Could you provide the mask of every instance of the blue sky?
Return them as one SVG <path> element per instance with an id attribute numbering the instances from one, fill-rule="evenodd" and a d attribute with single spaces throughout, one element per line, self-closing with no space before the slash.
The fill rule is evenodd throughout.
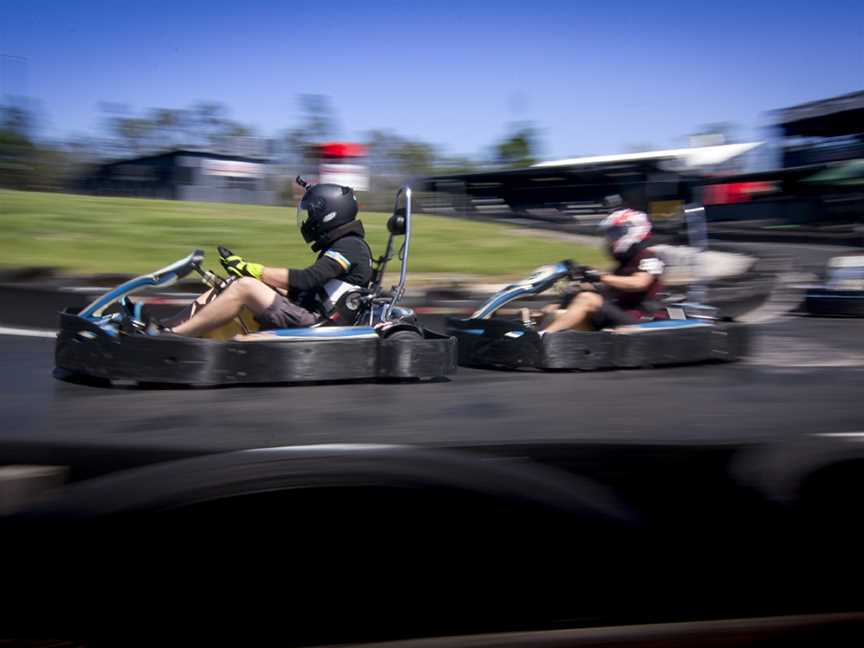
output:
<path id="1" fill-rule="evenodd" d="M 154 107 L 187 107 L 202 99 L 226 103 L 232 117 L 269 136 L 299 123 L 298 94 L 319 93 L 331 96 L 344 139 L 357 139 L 369 128 L 383 128 L 438 144 L 450 153 L 477 155 L 503 135 L 513 121 L 530 121 L 541 130 L 544 157 L 624 151 L 631 144 L 675 145 L 704 123 L 730 120 L 741 125 L 743 135 L 758 134 L 768 110 L 864 88 L 864 4 L 861 0 L 713 2 L 540 2 L 407 2 L 239 2 L 186 0 L 141 2 L 69 0 L 1 0 L 0 5 L 0 54 L 7 55 L 2 93 L 26 91 L 41 107 L 43 134 L 53 137 L 97 132 L 101 125 L 99 102 L 118 102 L 138 111 Z M 18 65 L 9 63 L 8 56 L 26 57 L 26 82 Z"/>

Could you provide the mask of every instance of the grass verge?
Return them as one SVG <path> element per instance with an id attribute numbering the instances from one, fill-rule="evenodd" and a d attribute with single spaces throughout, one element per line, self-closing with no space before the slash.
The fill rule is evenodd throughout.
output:
<path id="1" fill-rule="evenodd" d="M 55 267 L 70 273 L 119 273 L 138 274 L 150 271 L 188 254 L 193 248 L 204 248 L 213 266 L 218 243 L 226 246 L 250 260 L 277 267 L 305 267 L 315 258 L 298 233 L 294 208 L 86 196 L 0 190 L 0 220 L 3 224 L 0 239 L 0 267 Z M 568 257 L 590 265 L 606 265 L 601 250 L 506 225 L 419 214 L 415 217 L 409 268 L 411 272 L 511 277 L 521 275 L 538 266 Z M 374 254 L 384 251 L 387 213 L 360 213 Z"/>

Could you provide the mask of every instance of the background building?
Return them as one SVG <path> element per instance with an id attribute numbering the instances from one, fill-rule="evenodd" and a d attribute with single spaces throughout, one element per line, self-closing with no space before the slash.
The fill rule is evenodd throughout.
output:
<path id="1" fill-rule="evenodd" d="M 706 174 L 726 168 L 735 160 L 760 146 L 760 142 L 752 142 L 565 159 L 539 163 L 527 168 L 430 177 L 423 180 L 421 188 L 431 196 L 421 196 L 432 211 L 448 212 L 467 217 L 483 216 L 530 224 L 544 222 L 560 229 L 584 230 L 593 233 L 595 224 L 606 215 L 602 202 L 605 196 L 619 193 L 631 206 L 647 211 L 657 223 L 680 216 L 683 204 L 699 199 L 698 191 Z"/>
<path id="2" fill-rule="evenodd" d="M 774 111 L 774 125 L 780 132 L 782 139 L 782 167 L 794 167 L 864 158 L 864 90 L 853 93 L 812 102 Z"/>
<path id="3" fill-rule="evenodd" d="M 81 190 L 91 194 L 212 202 L 255 204 L 277 204 L 277 190 L 266 159 L 223 154 L 206 151 L 176 150 L 168 152 L 101 164 L 81 180 Z"/>

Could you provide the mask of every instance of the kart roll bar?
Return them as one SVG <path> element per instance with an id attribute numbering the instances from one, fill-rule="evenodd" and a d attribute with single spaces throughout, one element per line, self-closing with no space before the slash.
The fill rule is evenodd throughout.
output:
<path id="1" fill-rule="evenodd" d="M 404 241 L 400 252 L 401 266 L 399 283 L 394 287 L 389 300 L 384 307 L 383 316 L 386 320 L 390 316 L 393 309 L 404 295 L 407 278 L 407 265 L 411 233 L 412 191 L 410 186 L 406 185 L 397 190 L 393 214 L 388 222 L 389 234 L 384 254 L 377 259 L 377 266 L 374 271 L 371 285 L 375 295 L 380 290 L 387 264 L 393 255 L 395 236 L 404 236 Z M 399 208 L 400 200 L 404 194 L 405 200 L 404 212 Z M 403 219 L 399 222 L 399 217 Z"/>
<path id="2" fill-rule="evenodd" d="M 705 208 L 700 204 L 685 205 L 684 212 L 690 246 L 698 250 L 696 255 L 691 256 L 691 276 L 695 277 L 688 290 L 687 301 L 691 303 L 701 304 L 705 302 L 707 292 L 701 269 L 701 253 L 706 251 L 708 247 L 707 229 Z"/>
<path id="3" fill-rule="evenodd" d="M 400 254 L 401 264 L 399 283 L 394 290 L 392 298 L 384 312 L 384 318 L 386 319 L 390 317 L 392 310 L 401 299 L 404 294 L 407 277 L 407 266 L 411 233 L 412 207 L 412 191 L 410 186 L 406 185 L 399 189 L 395 198 L 394 213 L 397 212 L 401 195 L 405 195 L 405 213 L 404 240 Z"/>

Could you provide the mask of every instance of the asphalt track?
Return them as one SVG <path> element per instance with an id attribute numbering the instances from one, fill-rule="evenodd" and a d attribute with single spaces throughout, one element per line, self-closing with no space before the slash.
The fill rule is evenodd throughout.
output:
<path id="1" fill-rule="evenodd" d="M 449 556 L 434 533 L 428 549 L 414 541 L 404 544 L 406 514 L 372 516 L 375 508 L 362 500 L 326 501 L 264 519 L 285 522 L 270 534 L 237 518 L 238 536 L 227 534 L 221 512 L 215 518 L 220 533 L 204 540 L 188 531 L 157 528 L 115 543 L 86 535 L 42 533 L 9 555 L 37 555 L 48 576 L 33 579 L 33 561 L 18 561 L 26 570 L 18 582 L 39 584 L 38 605 L 23 606 L 44 616 L 46 589 L 63 593 L 50 612 L 51 618 L 112 618 L 128 629 L 156 599 L 188 620 L 189 588 L 174 602 L 162 587 L 179 573 L 189 574 L 189 555 L 202 556 L 207 570 L 239 559 L 245 576 L 255 555 L 267 563 L 250 571 L 266 575 L 269 592 L 275 579 L 289 583 L 337 626 L 302 613 L 291 620 L 293 640 L 309 632 L 315 643 L 349 641 L 359 637 L 422 636 L 532 628 L 643 622 L 647 620 L 735 617 L 860 609 L 857 595 L 844 600 L 843 591 L 860 591 L 855 559 L 861 542 L 840 522 L 838 527 L 796 525 L 763 496 L 784 498 L 787 484 L 797 484 L 800 454 L 738 452 L 747 445 L 776 446 L 814 434 L 864 435 L 864 350 L 861 320 L 787 316 L 757 327 L 751 355 L 739 363 L 579 373 L 461 369 L 447 381 L 397 384 L 367 383 L 179 389 L 106 388 L 66 382 L 53 377 L 53 338 L 0 335 L 0 463 L 66 465 L 73 481 L 137 465 L 222 451 L 290 445 L 385 443 L 481 449 L 474 461 L 523 466 L 523 456 L 547 470 L 561 466 L 636 511 L 657 544 L 617 535 L 593 549 L 579 525 L 579 542 L 538 525 L 535 518 L 506 517 L 504 532 L 480 551 L 465 550 L 475 510 L 448 506 L 442 527 L 463 560 L 439 571 L 450 584 L 492 562 L 496 579 L 436 598 L 434 608 L 416 604 L 428 582 L 410 560 L 392 560 L 395 547 L 410 547 L 411 556 Z M 286 538 L 297 538 L 296 519 L 343 544 L 345 528 L 362 528 L 357 541 L 367 540 L 383 554 L 353 547 L 346 559 L 370 555 L 375 573 L 355 580 L 363 584 L 363 599 L 393 611 L 398 602 L 368 593 L 368 582 L 389 583 L 380 565 L 395 565 L 414 582 L 386 588 L 411 607 L 383 631 L 376 613 L 352 622 L 360 597 L 352 595 L 345 610 L 332 600 L 332 584 L 322 607 L 307 592 L 322 578 L 321 563 L 337 564 L 343 579 L 345 563 L 312 559 L 313 579 L 299 579 L 295 556 L 316 555 L 310 548 L 286 549 Z M 249 581 L 235 585 L 218 569 L 218 583 L 209 590 L 231 605 L 224 618 L 237 620 L 241 603 L 224 592 L 242 591 L 245 603 L 253 599 L 256 628 L 269 619 L 283 620 L 284 600 L 272 615 L 263 598 L 248 599 Z M 128 555 L 159 557 L 130 582 L 102 584 L 101 569 L 127 579 Z M 860 476 L 828 495 L 844 511 L 855 510 Z M 96 583 L 79 608 L 68 601 L 68 583 Z M 148 569 L 157 595 L 139 587 Z M 428 531 L 425 508 L 414 502 L 424 530 Z M 64 537 L 70 553 L 57 549 L 55 537 Z M 178 472 L 168 482 L 181 485 L 186 475 Z M 176 550 L 179 537 L 195 550 Z M 209 602 L 207 593 L 203 591 L 190 599 Z M 674 594 L 662 595 L 661 579 Z M 436 610 L 431 627 L 425 609 Z M 479 601 L 493 610 L 484 617 Z M 491 546 L 508 555 L 502 562 Z M 531 574 L 524 587 L 518 574 Z M 560 590 L 577 594 L 558 599 Z"/>
<path id="2" fill-rule="evenodd" d="M 331 443 L 406 443 L 460 447 L 494 445 L 573 442 L 654 443 L 737 443 L 781 438 L 789 435 L 864 431 L 864 350 L 861 320 L 788 317 L 758 327 L 751 356 L 739 363 L 582 373 L 545 373 L 529 371 L 493 371 L 462 368 L 446 381 L 402 384 L 365 383 L 182 389 L 108 388 L 65 382 L 53 377 L 53 339 L 8 335 L 0 336 L 0 354 L 4 365 L 0 377 L 0 463 L 68 463 L 70 452 L 117 462 L 122 455 L 156 453 L 166 457 L 268 446 Z"/>
<path id="3" fill-rule="evenodd" d="M 177 389 L 106 388 L 64 382 L 52 376 L 54 339 L 0 334 L 0 463 L 73 463 L 83 457 L 86 462 L 123 463 L 128 456 L 159 458 L 268 446 L 331 443 L 398 443 L 455 446 L 601 442 L 646 444 L 733 444 L 772 440 L 801 434 L 864 432 L 864 320 L 786 316 L 755 326 L 752 354 L 741 363 L 581 373 L 506 372 L 462 368 L 446 381 L 402 384 L 376 383 Z M 786 258 L 791 269 L 819 271 L 831 256 L 860 252 L 860 248 L 741 243 L 725 245 L 737 251 Z M 442 318 L 424 318 L 426 325 L 443 331 Z"/>

